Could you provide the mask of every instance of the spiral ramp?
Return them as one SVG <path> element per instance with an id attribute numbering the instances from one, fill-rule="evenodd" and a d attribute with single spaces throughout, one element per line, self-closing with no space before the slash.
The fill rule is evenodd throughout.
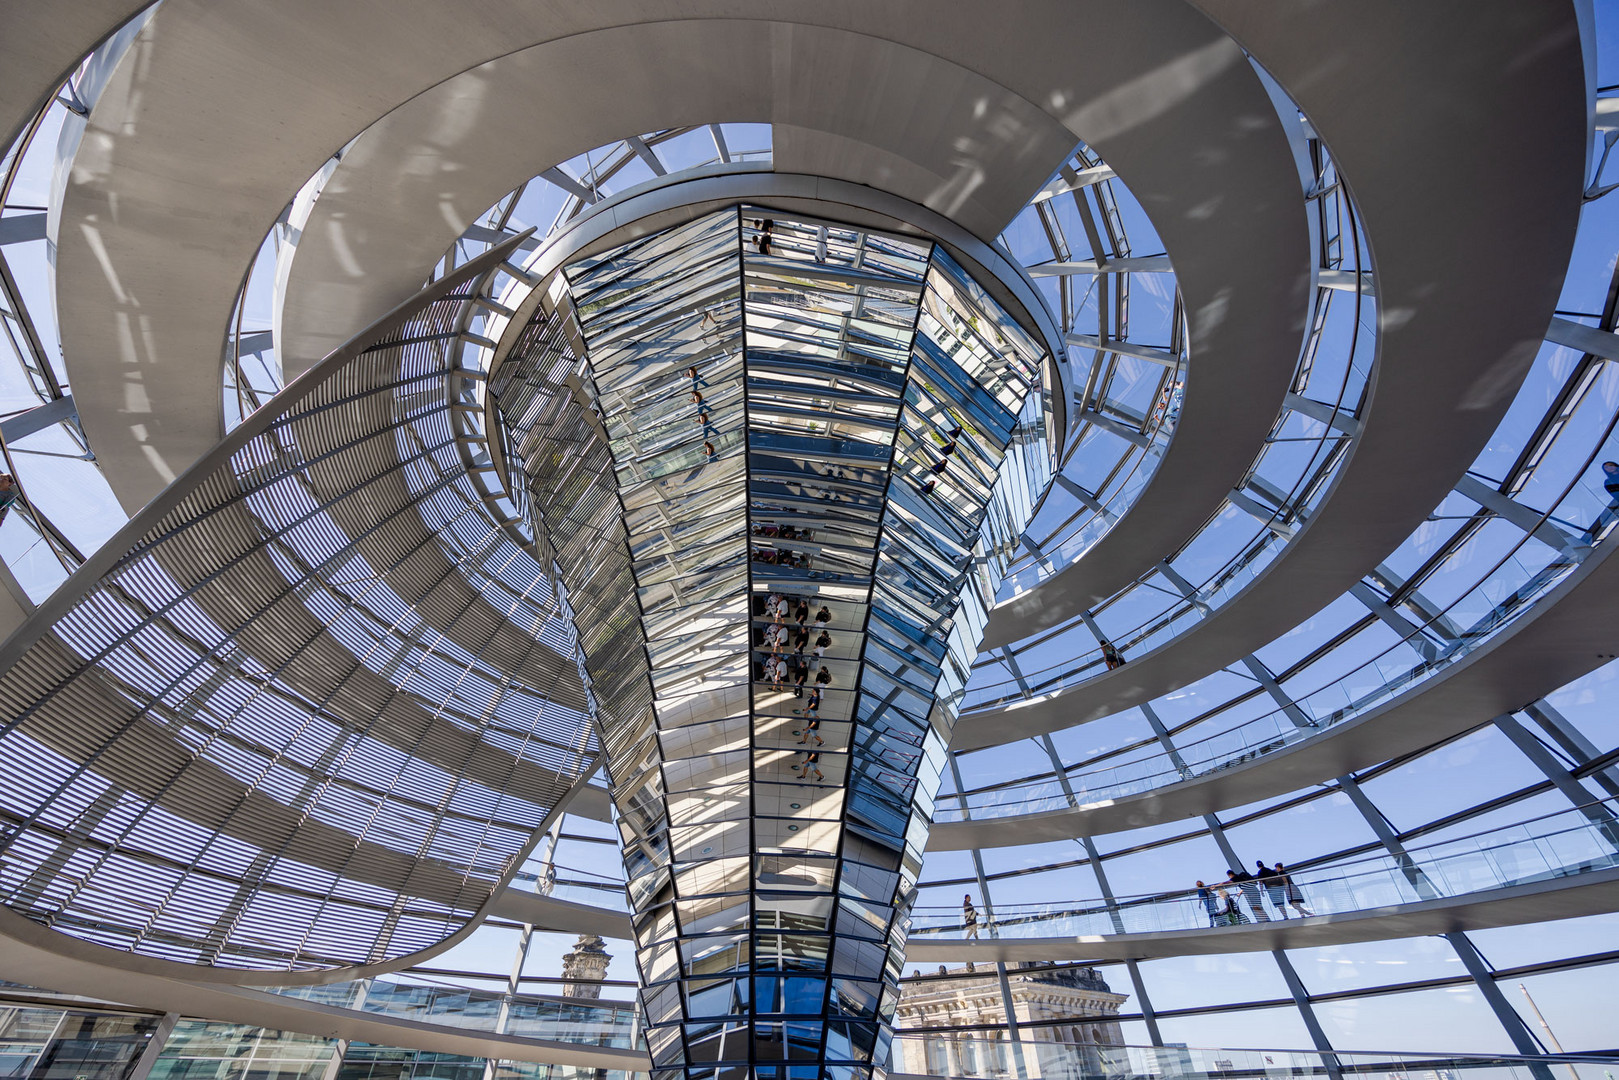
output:
<path id="1" fill-rule="evenodd" d="M 1025 4 L 987 31 L 978 5 L 765 3 L 433 4 L 170 1 L 6 10 L 0 95 L 14 140 L 67 99 L 46 231 L 63 385 L 123 526 L 52 592 L 20 606 L 4 646 L 4 979 L 169 1013 L 484 1059 L 641 1072 L 644 1050 L 400 1020 L 318 1003 L 298 988 L 413 974 L 511 928 L 634 938 L 608 828 L 628 805 L 591 780 L 606 756 L 567 598 L 514 503 L 472 355 L 499 355 L 534 309 L 503 306 L 514 281 L 536 287 L 564 263 L 730 200 L 938 242 L 993 269 L 1052 353 L 1064 445 L 1023 540 L 1027 572 L 990 609 L 941 774 L 908 928 L 914 962 L 1101 966 L 1129 985 L 1128 1032 L 1157 1045 L 1237 1010 L 1224 1000 L 1154 1010 L 1153 989 L 1175 958 L 1268 955 L 1286 997 L 1240 1019 L 1239 1046 L 1281 1009 L 1323 1055 L 1353 1037 L 1322 1016 L 1417 984 L 1327 993 L 1294 967 L 1327 951 L 1435 940 L 1492 1026 L 1476 1049 L 1544 1050 L 1476 942 L 1564 921 L 1611 931 L 1619 853 L 1619 748 L 1594 711 L 1619 648 L 1602 461 L 1614 456 L 1619 313 L 1604 165 L 1617 110 L 1599 87 L 1600 17 L 1586 3 L 1254 6 L 1213 0 Z M 1275 860 L 1283 845 L 1296 880 L 1332 910 L 1215 925 L 1184 879 Z M 251 321 L 278 370 L 257 412 L 221 413 Z M 1161 337 L 1127 338 L 1125 309 L 1166 278 L 1174 300 Z M 1107 526 L 1063 557 L 1038 529 L 1050 518 L 1089 512 Z M 1140 468 L 1141 482 L 1113 505 L 1090 477 L 1105 448 Z M 1574 987 L 1612 962 L 1571 947 L 1542 965 Z M 544 181 L 567 208 L 551 226 L 524 218 L 523 191 Z M 639 164 L 635 182 L 596 184 L 602 147 Z M 1170 427 L 1138 388 L 1185 384 Z M 1295 444 L 1313 449 L 1291 492 L 1270 478 Z M 1456 885 L 1462 835 L 1496 875 Z M 731 154 L 727 126 L 768 133 L 768 154 Z M 956 925 L 963 890 L 985 909 L 986 937 Z M 535 868 L 579 885 L 580 898 L 534 891 Z M 1358 391 L 1330 402 L 1314 390 L 1338 366 Z M 712 140 L 713 160 L 681 161 L 687 136 Z M 1453 798 L 1413 794 L 1443 766 Z M 17 468 L 31 507 L 48 481 Z"/>

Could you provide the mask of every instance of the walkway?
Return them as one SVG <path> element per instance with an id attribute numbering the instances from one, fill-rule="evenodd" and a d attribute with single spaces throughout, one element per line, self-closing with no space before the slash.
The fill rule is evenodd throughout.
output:
<path id="1" fill-rule="evenodd" d="M 1549 921 L 1612 912 L 1619 903 L 1619 867 L 1581 876 L 1577 881 L 1557 879 L 1470 896 L 1408 903 L 1355 912 L 1215 928 L 1070 937 L 978 939 L 912 937 L 906 952 L 907 962 L 992 961 L 1066 962 L 1101 961 L 1303 948 L 1446 933 Z"/>
<path id="2" fill-rule="evenodd" d="M 1386 18 L 1362 18 L 1363 8 L 1292 6 L 1281 19 L 1262 16 L 1238 0 L 1193 0 L 1237 37 L 1297 101 L 1353 188 L 1375 259 L 1380 341 L 1376 391 L 1352 457 L 1310 522 L 1252 586 L 1161 652 L 1089 682 L 1084 696 L 1067 703 L 1066 720 L 998 712 L 963 716 L 956 731 L 957 747 L 992 746 L 1117 711 L 1184 686 L 1271 641 L 1332 601 L 1403 540 L 1444 497 L 1493 431 L 1540 346 L 1563 280 L 1578 214 L 1588 131 L 1574 8 L 1492 2 L 1471 21 L 1466 42 L 1455 42 L 1455 26 L 1438 7 L 1411 21 L 1392 0 L 1376 0 Z M 1125 583 L 1091 571 L 1104 544 L 1130 537 L 1123 524 L 1073 568 L 995 611 L 983 647 L 1003 645 L 1075 617 Z M 1490 145 L 1503 136 L 1526 148 L 1538 165 L 1533 177 L 1494 167 Z M 1192 351 L 1187 404 L 1200 394 L 1198 354 Z M 1160 545 L 1143 552 L 1141 570 L 1175 546 Z M 1446 42 L 1438 64 L 1416 41 Z M 1481 176 L 1484 182 L 1458 192 L 1454 177 Z"/>
<path id="3" fill-rule="evenodd" d="M 60 934 L 0 907 L 0 950 L 6 958 L 5 978 L 15 982 L 104 1001 L 121 1002 L 198 1017 L 345 1040 L 475 1057 L 574 1066 L 585 1069 L 646 1071 L 647 1056 L 638 1050 L 548 1040 L 493 1032 L 323 1004 L 273 992 L 161 974 L 134 965 L 114 967 L 104 962 L 109 950 Z"/>
<path id="4" fill-rule="evenodd" d="M 1209 888 L 1187 887 L 1175 892 L 1074 902 L 985 905 L 983 928 L 996 941 L 950 939 L 961 930 L 961 908 L 917 908 L 913 913 L 910 955 L 925 960 L 953 949 L 986 946 L 1025 948 L 1024 939 L 1108 949 L 1107 958 L 1268 948 L 1437 933 L 1567 917 L 1601 911 L 1619 895 L 1619 821 L 1614 800 L 1603 800 L 1424 845 L 1287 869 L 1288 879 L 1272 890 L 1259 881 L 1245 891 L 1212 866 L 1203 872 Z M 1034 959 L 1041 954 L 1027 951 L 1000 959 Z M 1208 943 L 1230 936 L 1231 944 Z"/>
<path id="5" fill-rule="evenodd" d="M 1069 774 L 1077 806 L 1052 811 L 1018 814 L 1014 795 L 1005 804 L 976 811 L 1006 815 L 980 820 L 935 823 L 928 850 L 958 850 L 1035 843 L 1110 832 L 1213 812 L 1273 797 L 1428 747 L 1541 697 L 1601 666 L 1619 651 L 1619 629 L 1612 617 L 1614 595 L 1619 594 L 1619 561 L 1605 544 L 1541 600 L 1541 610 L 1530 613 L 1441 674 L 1360 715 L 1340 721 L 1321 733 L 1289 742 L 1282 740 L 1187 780 L 1179 780 L 1173 762 L 1164 755 L 1159 779 L 1115 785 L 1105 780 L 1089 791 L 1083 774 Z"/>

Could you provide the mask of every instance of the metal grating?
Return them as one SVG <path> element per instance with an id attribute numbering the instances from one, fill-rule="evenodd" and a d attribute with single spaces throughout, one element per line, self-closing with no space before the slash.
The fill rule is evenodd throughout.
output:
<path id="1" fill-rule="evenodd" d="M 37 922 L 111 947 L 193 964 L 276 969 L 327 968 L 387 961 L 431 947 L 463 928 L 521 861 L 540 824 L 592 751 L 584 691 L 548 577 L 489 521 L 452 444 L 449 338 L 477 279 L 498 267 L 510 243 L 440 282 L 299 380 L 234 432 L 129 525 L 0 650 L 0 899 Z"/>

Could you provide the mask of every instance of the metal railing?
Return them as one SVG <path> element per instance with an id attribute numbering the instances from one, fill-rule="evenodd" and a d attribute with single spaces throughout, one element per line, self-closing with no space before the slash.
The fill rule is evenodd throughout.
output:
<path id="1" fill-rule="evenodd" d="M 1575 1054 L 1530 1056 L 1358 1051 L 1326 1052 L 1300 1050 L 1200 1048 L 1180 1046 L 1135 1046 L 1056 1042 L 1012 1041 L 961 1038 L 949 1033 L 906 1033 L 893 1039 L 890 1075 L 959 1078 L 1002 1078 L 1039 1077 L 1047 1080 L 1134 1080 L 1138 1078 L 1201 1078 L 1235 1080 L 1243 1078 L 1322 1077 L 1337 1080 L 1348 1075 L 1387 1080 L 1517 1080 L 1550 1080 L 1553 1068 L 1570 1070 L 1581 1080 L 1602 1080 L 1604 1073 L 1619 1064 L 1619 1056 L 1608 1054 Z"/>
<path id="2" fill-rule="evenodd" d="M 992 921 L 980 916 L 983 933 L 992 938 L 1067 937 L 1190 930 L 1308 916 L 1360 912 L 1379 907 L 1463 896 L 1619 868 L 1619 821 L 1614 798 L 1406 851 L 1286 870 L 1289 881 L 1269 877 L 1245 888 L 1218 878 L 1211 869 L 1207 888 L 1071 902 L 995 905 Z M 964 931 L 960 906 L 914 908 L 911 940 L 961 935 Z"/>

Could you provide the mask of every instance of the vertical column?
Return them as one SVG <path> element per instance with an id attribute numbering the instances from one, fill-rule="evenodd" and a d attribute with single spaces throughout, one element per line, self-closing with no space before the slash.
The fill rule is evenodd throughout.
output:
<path id="1" fill-rule="evenodd" d="M 1045 402 L 1037 390 L 1049 357 L 933 242 L 742 206 L 708 215 L 567 266 L 568 288 L 548 291 L 557 314 L 575 310 L 584 364 L 535 335 L 515 372 L 498 371 L 490 386 L 521 418 L 511 437 L 578 618 L 625 854 L 654 1077 L 865 1077 L 885 1059 L 911 904 L 946 742 L 995 589 L 1049 472 Z M 575 475 L 575 444 L 596 475 Z"/>

